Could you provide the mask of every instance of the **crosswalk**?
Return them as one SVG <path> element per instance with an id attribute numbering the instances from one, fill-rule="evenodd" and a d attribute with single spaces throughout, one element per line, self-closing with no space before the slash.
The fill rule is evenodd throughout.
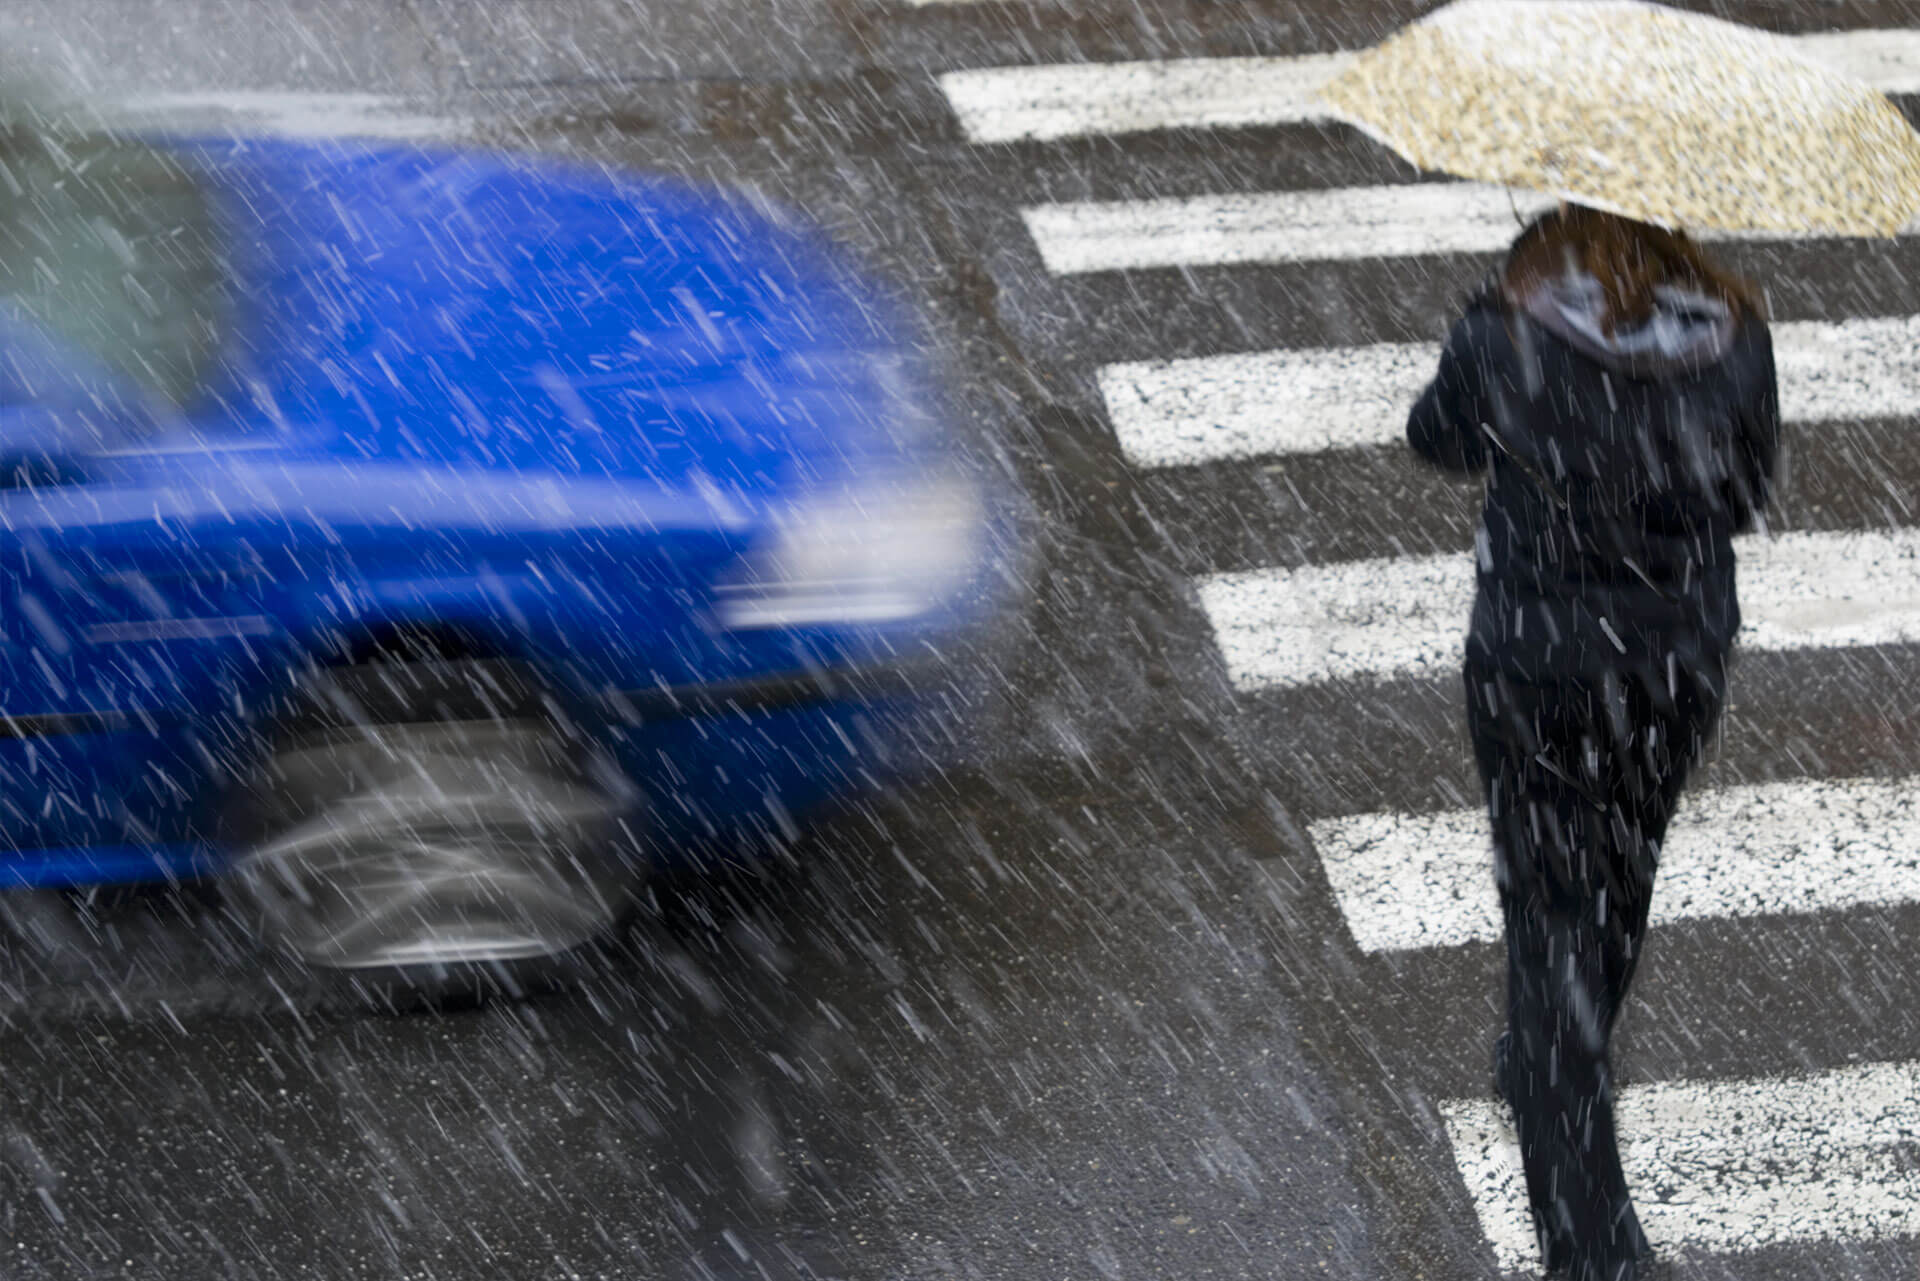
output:
<path id="1" fill-rule="evenodd" d="M 1146 468 L 1181 466 L 1223 460 L 1398 444 L 1408 408 L 1431 377 L 1440 353 L 1437 342 L 1320 349 L 1294 349 L 1106 365 L 1096 375 L 1111 422 L 1129 462 Z M 1920 316 L 1846 320 L 1838 323 L 1783 323 L 1774 328 L 1773 338 L 1783 417 L 1789 426 L 1920 415 Z"/>
<path id="2" fill-rule="evenodd" d="M 1350 65 L 1351 52 L 1282 57 L 1239 57 L 982 68 L 950 71 L 939 82 L 969 139 L 976 143 L 1053 140 L 1088 135 L 1114 135 L 1159 130 L 1317 123 L 1324 118 L 1315 98 L 1316 90 Z M 1920 93 L 1920 32 L 1897 28 L 1807 34 L 1794 39 L 1802 56 L 1855 77 L 1889 94 Z"/>
<path id="3" fill-rule="evenodd" d="M 1634 1085 L 1621 1093 L 1626 1162 L 1650 1237 L 1673 1250 L 1729 1254 L 1819 1242 L 1877 1242 L 1920 1236 L 1920 1186 L 1909 1155 L 1920 1134 L 1920 1062 L 1894 1061 L 1755 1077 L 1707 1063 L 1698 1078 Z M 1157 274 L 1281 267 L 1303 272 L 1492 256 L 1547 199 L 1477 184 L 1420 180 L 1380 185 L 1377 170 L 1363 183 L 1297 189 L 1129 191 L 1127 198 L 1012 202 L 1042 267 L 1061 288 L 1092 277 L 1135 283 Z M 1200 351 L 1171 328 L 1147 336 L 1137 355 L 1087 367 L 1124 461 L 1145 477 L 1201 467 L 1267 469 L 1294 459 L 1357 469 L 1399 450 L 1407 409 L 1436 366 L 1437 344 L 1399 341 Z M 1658 931 L 1740 919 L 1760 931 L 1819 916 L 1920 905 L 1920 777 L 1808 777 L 1703 789 L 1688 798 L 1671 835 L 1653 911 Z M 1456 552 L 1286 563 L 1195 575 L 1191 587 L 1229 682 L 1250 703 L 1292 690 L 1339 688 L 1360 703 L 1389 707 L 1412 691 L 1456 685 L 1473 570 L 1464 536 Z M 1173 131 L 1261 131 L 1263 145 L 1286 145 L 1272 130 L 1328 128 L 1312 97 L 1353 55 L 1346 52 L 962 68 L 938 76 L 964 137 L 977 148 L 1018 147 L 1022 164 L 1046 164 L 1050 146 L 1107 139 L 1104 162 L 1074 151 L 1072 165 L 1123 164 L 1128 144 Z M 1500 932 L 1482 812 L 1409 808 L 1313 815 L 1307 831 L 1353 946 L 1366 955 L 1420 955 L 1493 944 Z M 1784 530 L 1749 537 L 1740 546 L 1745 648 L 1816 667 L 1838 651 L 1920 644 L 1920 528 L 1881 526 Z M 1784 319 L 1774 329 L 1784 418 L 1798 428 L 1920 422 L 1920 314 Z M 1439 1105 L 1454 1164 L 1497 1265 L 1520 1270 L 1535 1257 L 1510 1124 L 1489 1098 L 1460 1097 Z M 1797 34 L 1799 52 L 1896 94 L 1920 94 L 1920 28 L 1885 27 Z"/>
<path id="4" fill-rule="evenodd" d="M 1513 238 L 1516 223 L 1553 207 L 1556 199 L 1477 183 L 1447 182 L 1294 192 L 1272 192 L 1036 206 L 1023 212 L 1026 224 L 1048 268 L 1057 275 L 1197 266 L 1490 253 L 1504 248 Z M 1701 239 L 1787 239 L 1803 237 L 1706 233 Z"/>
<path id="5" fill-rule="evenodd" d="M 1708 918 L 1764 917 L 1920 902 L 1920 778 L 1812 780 L 1730 787 L 1699 793 L 1676 817 L 1664 848 L 1652 920 L 1655 927 Z M 1497 897 L 1487 869 L 1488 820 L 1477 808 L 1433 813 L 1369 813 L 1325 819 L 1311 825 L 1311 834 L 1357 946 L 1374 953 L 1492 942 L 1502 937 Z"/>
<path id="6" fill-rule="evenodd" d="M 1658 1245 L 1681 1245 L 1735 1254 L 1777 1244 L 1920 1236 L 1920 1179 L 1906 1153 L 1920 1136 L 1920 1066 L 1897 1062 L 1797 1076 L 1628 1086 L 1616 1100 L 1622 1160 L 1646 1234 Z M 1518 1174 L 1519 1154 L 1508 1122 L 1490 1100 L 1451 1102 L 1441 1108 L 1463 1177 L 1473 1194 L 1482 1228 L 1502 1269 L 1523 1269 L 1536 1254 Z"/>
<path id="7" fill-rule="evenodd" d="M 1233 683 L 1244 691 L 1341 679 L 1452 678 L 1464 658 L 1463 622 L 1472 603 L 1474 566 L 1471 552 L 1456 555 L 1395 558 L 1209 576 L 1196 585 Z M 1759 651 L 1920 643 L 1920 528 L 1886 531 L 1800 532 L 1737 539 L 1743 646 Z"/>

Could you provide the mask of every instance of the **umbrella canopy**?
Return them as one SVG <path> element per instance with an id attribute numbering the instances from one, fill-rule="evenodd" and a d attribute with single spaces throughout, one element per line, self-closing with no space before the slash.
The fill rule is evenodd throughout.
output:
<path id="1" fill-rule="evenodd" d="M 1893 236 L 1920 210 L 1920 137 L 1884 95 L 1805 59 L 1782 37 L 1703 16 L 1627 0 L 1456 0 L 1368 51 L 1320 91 L 1332 113 L 1373 135 L 1424 169 L 1553 193 L 1572 201 L 1666 226 L 1733 231 Z"/>

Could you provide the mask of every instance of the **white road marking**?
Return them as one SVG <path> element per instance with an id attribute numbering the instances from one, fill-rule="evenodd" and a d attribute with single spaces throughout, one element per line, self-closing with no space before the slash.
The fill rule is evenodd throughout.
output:
<path id="1" fill-rule="evenodd" d="M 1474 582 L 1473 562 L 1467 554 L 1405 557 L 1217 574 L 1199 580 L 1199 596 L 1234 686 L 1243 690 L 1302 685 L 1337 678 L 1446 677 L 1458 669 Z"/>
<path id="2" fill-rule="evenodd" d="M 1360 561 L 1212 575 L 1197 582 L 1199 595 L 1235 687 L 1245 690 L 1302 685 L 1334 679 L 1457 678 L 1475 577 L 1470 554 Z M 1739 592 L 1745 624 L 1740 643 L 1753 650 L 1775 650 L 1920 642 L 1920 529 L 1881 532 L 1795 533 L 1739 540 Z"/>
<path id="3" fill-rule="evenodd" d="M 1318 89 L 1352 62 L 1351 52 L 1292 57 L 1231 57 L 1109 63 L 1077 63 L 964 70 L 942 74 L 939 82 L 970 141 L 977 144 L 1133 133 L 1164 129 L 1273 125 L 1319 119 L 1322 113 L 1313 98 Z"/>
<path id="4" fill-rule="evenodd" d="M 1556 204 L 1555 196 L 1470 182 L 1423 182 L 1317 190 L 1218 194 L 1122 201 L 1049 204 L 1025 208 L 1021 214 L 1048 270 L 1056 276 L 1111 271 L 1403 257 L 1455 253 L 1491 253 L 1505 249 L 1525 221 Z M 1803 233 L 1702 233 L 1701 240 L 1788 240 L 1809 238 Z M 1901 231 L 1902 236 L 1920 232 L 1919 218 Z"/>
<path id="5" fill-rule="evenodd" d="M 1129 461 L 1143 467 L 1185 466 L 1214 461 L 1392 444 L 1403 440 L 1407 411 L 1436 371 L 1438 344 L 1383 344 L 1369 347 L 1289 350 L 1107 365 L 1097 378 L 1120 444 Z M 1826 323 L 1781 323 L 1772 329 L 1783 416 L 1794 423 L 1829 422 L 1920 414 L 1920 315 Z"/>
<path id="6" fill-rule="evenodd" d="M 943 73 L 939 82 L 970 141 L 978 144 L 1134 133 L 1164 129 L 1280 125 L 1319 121 L 1327 118 L 1313 97 L 1320 86 L 1347 66 L 1354 54 L 1342 52 L 1291 57 L 1229 57 L 1107 63 L 1076 63 L 970 69 Z M 1802 54 L 1888 93 L 1920 93 L 1920 31 L 1906 29 L 1828 32 L 1792 37 Z"/>
<path id="7" fill-rule="evenodd" d="M 1792 914 L 1920 902 L 1920 778 L 1794 781 L 1688 792 L 1668 832 L 1652 907 L 1652 924 L 1667 925 L 1686 920 Z M 1311 838 L 1357 946 L 1368 953 L 1457 946 L 1498 940 L 1503 928 L 1491 868 L 1489 823 L 1484 807 L 1427 814 L 1371 813 L 1320 820 L 1310 825 Z"/>
<path id="8" fill-rule="evenodd" d="M 1622 1161 L 1645 1232 L 1657 1248 L 1738 1253 L 1772 1245 L 1837 1240 L 1882 1240 L 1920 1235 L 1920 1173 L 1909 1156 L 1920 1135 L 1920 1064 L 1894 1061 L 1805 1076 L 1676 1082 L 1624 1087 L 1616 1099 Z M 1456 1162 L 1473 1198 L 1481 1225 L 1503 1272 L 1537 1265 L 1538 1256 L 1526 1208 L 1517 1142 L 1504 1109 L 1478 1099 L 1442 1103 L 1440 1108 Z"/>
<path id="9" fill-rule="evenodd" d="M 448 138 L 472 132 L 472 121 L 419 114 L 404 100 L 377 94 L 278 91 L 273 89 L 163 93 L 126 99 L 110 105 L 109 112 L 129 124 L 184 128 L 221 127 L 293 137 L 360 137 L 403 139 Z"/>
<path id="10" fill-rule="evenodd" d="M 1524 220 L 1554 205 L 1554 198 L 1480 184 L 1446 182 L 1312 191 L 1222 194 L 1128 201 L 1051 204 L 1027 208 L 1022 215 L 1049 271 L 1057 275 L 1184 266 L 1210 266 L 1303 260 L 1329 260 L 1498 251 L 1507 246 Z"/>

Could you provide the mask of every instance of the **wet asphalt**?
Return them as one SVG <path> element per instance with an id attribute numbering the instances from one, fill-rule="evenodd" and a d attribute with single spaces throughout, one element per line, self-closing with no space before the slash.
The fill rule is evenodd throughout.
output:
<path id="1" fill-rule="evenodd" d="M 940 69 L 1016 62 L 1318 51 L 1366 44 L 1426 4 L 1220 5 L 1209 0 L 908 6 L 873 0 L 735 0 L 695 6 L 554 0 L 307 4 L 64 0 L 7 6 L 21 46 L 116 94 L 269 87 L 399 94 L 479 141 L 750 186 L 809 213 L 907 300 L 943 363 L 954 430 L 1004 453 L 1039 514 L 1040 567 L 980 764 L 821 821 L 780 865 L 656 885 L 633 935 L 576 989 L 475 1010 L 370 1016 L 248 951 L 209 893 L 10 898 L 0 928 L 0 1277 L 1099 1279 L 1312 1277 L 1439 1281 L 1495 1275 L 1434 1105 L 1482 1092 L 1501 969 L 1491 945 L 1396 958 L 1355 948 L 1303 832 L 1323 815 L 1470 804 L 1476 793 L 1451 680 L 1246 696 L 1231 691 L 1187 583 L 1193 573 L 1466 547 L 1474 499 L 1389 452 L 1137 473 L 1119 457 L 1089 375 L 1107 360 L 1438 338 L 1484 259 L 1047 276 L 1017 216 L 1031 202 L 1405 181 L 1398 163 L 1336 128 L 1252 129 L 982 148 L 967 145 L 931 78 Z M 1908 981 L 1920 959 L 1920 910 L 1671 928 L 1657 938 L 1616 1048 L 1626 1081 L 1800 1071 L 1920 1055 Z M 1706 782 L 1920 770 L 1920 653 L 1895 648 L 1745 659 Z M 1910 522 L 1920 453 L 1909 421 L 1846 425 L 1799 443 L 1781 524 L 1841 530 Z M 1734 255 L 1788 320 L 1914 312 L 1920 249 L 1745 246 Z M 1680 1261 L 1686 1278 L 1912 1277 L 1912 1245 L 1834 1245 Z M 1746 5 L 1739 16 L 1785 29 L 1915 22 L 1913 5 Z"/>

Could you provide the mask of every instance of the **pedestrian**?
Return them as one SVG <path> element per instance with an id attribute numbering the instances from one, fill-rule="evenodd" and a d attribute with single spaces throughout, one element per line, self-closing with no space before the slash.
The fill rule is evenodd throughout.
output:
<path id="1" fill-rule="evenodd" d="M 1608 1045 L 1643 947 L 1661 843 L 1683 787 L 1722 708 L 1730 649 L 1740 622 L 1731 538 L 1760 521 L 1773 479 L 1780 431 L 1770 335 L 1754 288 L 1718 267 L 1684 234 L 1565 203 L 1528 226 L 1451 331 L 1433 380 L 1409 415 L 1408 443 L 1426 462 L 1455 475 L 1486 478 L 1486 500 L 1475 542 L 1477 586 L 1465 658 L 1467 721 L 1490 815 L 1508 958 L 1507 1028 L 1494 1047 L 1494 1083 L 1513 1109 L 1532 1215 L 1547 1271 L 1581 1281 L 1622 1281 L 1651 1256 L 1618 1161 Z"/>

